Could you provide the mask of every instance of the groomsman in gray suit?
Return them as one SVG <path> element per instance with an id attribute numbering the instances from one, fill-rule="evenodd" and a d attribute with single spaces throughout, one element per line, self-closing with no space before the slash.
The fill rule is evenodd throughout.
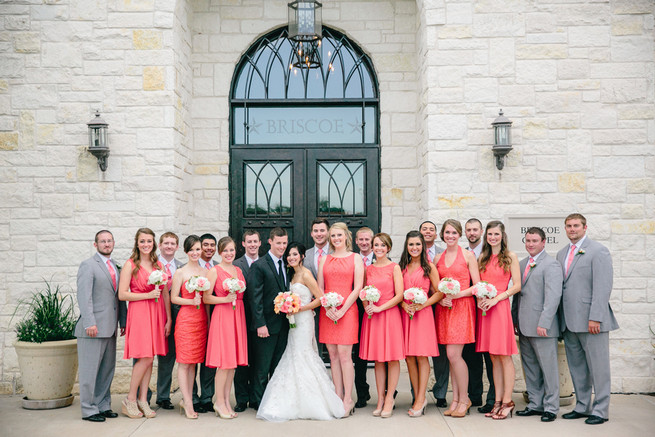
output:
<path id="1" fill-rule="evenodd" d="M 261 246 L 261 240 L 259 232 L 255 230 L 245 230 L 242 239 L 242 245 L 245 250 L 245 254 L 241 257 L 235 260 L 233 264 L 241 269 L 247 285 L 250 268 L 253 262 L 259 260 L 259 250 Z M 242 412 L 246 410 L 252 393 L 251 380 L 252 382 L 252 368 L 249 364 L 248 366 L 238 366 L 235 372 L 234 381 L 234 385 L 236 404 L 234 408 L 235 412 Z M 246 318 L 246 325 L 250 326 L 252 316 L 248 299 L 243 299 Z M 251 332 L 249 330 L 248 335 L 248 356 L 253 358 L 254 354 L 252 346 L 256 340 L 250 336 Z"/>
<path id="2" fill-rule="evenodd" d="M 172 373 L 176 359 L 176 353 L 174 337 L 175 323 L 180 306 L 171 303 L 171 315 L 172 319 L 171 332 L 167 339 L 168 345 L 168 354 L 164 356 L 158 356 L 157 361 L 157 393 L 156 404 L 163 408 L 169 410 L 174 408 L 170 400 L 170 391 L 172 379 Z M 182 267 L 183 263 L 174 258 L 175 254 L 179 247 L 179 238 L 174 232 L 164 232 L 159 239 L 159 247 L 160 251 L 159 260 L 162 264 L 166 273 L 172 278 L 178 268 Z"/>
<path id="3" fill-rule="evenodd" d="M 565 228 L 570 244 L 560 250 L 556 256 L 563 268 L 562 325 L 568 363 L 576 396 L 576 405 L 572 411 L 563 415 L 564 419 L 574 419 L 586 417 L 585 423 L 595 425 L 608 421 L 611 384 L 609 349 L 609 331 L 619 328 L 609 302 L 613 284 L 613 271 L 611 255 L 606 247 L 586 237 L 586 218 L 579 213 L 569 214 L 565 220 Z M 592 391 L 596 395 L 591 402 Z"/>
<path id="4" fill-rule="evenodd" d="M 316 279 L 318 272 L 319 260 L 328 255 L 329 251 L 328 238 L 329 223 L 327 219 L 316 218 L 312 222 L 310 234 L 315 244 L 307 250 L 303 265 L 310 270 Z M 316 324 L 318 328 L 318 322 Z"/>
<path id="5" fill-rule="evenodd" d="M 117 295 L 119 276 L 117 265 L 111 258 L 114 246 L 114 239 L 110 231 L 102 230 L 95 235 L 94 246 L 98 253 L 81 263 L 77 277 L 77 297 L 80 315 L 75 328 L 75 336 L 77 336 L 80 401 L 83 420 L 94 422 L 103 422 L 108 418 L 114 418 L 118 415 L 111 410 L 111 398 L 110 389 L 114 374 L 116 359 L 116 331 L 120 323 L 120 336 L 124 335 L 127 309 L 124 301 L 119 301 Z"/>
<path id="6" fill-rule="evenodd" d="M 541 415 L 541 422 L 554 422 L 559 410 L 559 377 L 557 353 L 557 340 L 560 332 L 557 313 L 562 295 L 562 282 L 563 278 L 561 265 L 545 251 L 546 236 L 542 228 L 532 227 L 525 233 L 525 247 L 529 256 L 520 261 L 520 270 L 522 274 L 521 292 L 515 295 L 512 305 L 512 312 L 515 328 L 519 336 L 520 350 L 529 402 L 525 409 L 516 413 L 519 416 Z"/>

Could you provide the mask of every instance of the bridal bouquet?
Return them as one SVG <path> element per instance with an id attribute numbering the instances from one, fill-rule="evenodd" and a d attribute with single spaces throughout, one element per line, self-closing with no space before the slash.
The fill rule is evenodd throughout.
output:
<path id="1" fill-rule="evenodd" d="M 359 296 L 362 301 L 366 301 L 374 303 L 378 302 L 380 298 L 380 293 L 378 289 L 372 285 L 368 285 L 363 288 L 360 292 Z M 371 319 L 371 314 L 369 314 L 367 318 Z"/>
<path id="2" fill-rule="evenodd" d="M 165 285 L 168 281 L 168 276 L 163 270 L 155 269 L 150 274 L 148 278 L 148 285 L 154 285 L 157 287 Z M 155 302 L 158 302 L 158 298 L 155 298 Z"/>
<path id="3" fill-rule="evenodd" d="M 320 300 L 321 304 L 326 310 L 330 308 L 335 308 L 342 305 L 343 301 L 343 297 L 339 294 L 335 292 L 330 292 L 321 296 Z M 334 321 L 335 326 L 338 321 Z"/>
<path id="4" fill-rule="evenodd" d="M 274 301 L 274 310 L 276 314 L 285 313 L 288 320 L 290 328 L 295 328 L 296 326 L 294 314 L 299 312 L 301 305 L 301 301 L 299 296 L 289 291 L 279 292 Z"/>
<path id="5" fill-rule="evenodd" d="M 460 291 L 460 283 L 456 280 L 452 278 L 446 277 L 441 280 L 438 286 L 438 290 L 443 293 L 447 295 L 457 295 Z M 447 308 L 452 309 L 452 305 Z"/>
<path id="6" fill-rule="evenodd" d="M 423 289 L 417 287 L 413 287 L 404 291 L 403 295 L 405 300 L 411 303 L 416 304 L 423 304 L 428 300 L 427 295 Z M 413 315 L 410 315 L 410 321 L 413 317 Z"/>
<path id="7" fill-rule="evenodd" d="M 475 296 L 487 299 L 494 298 L 497 294 L 497 290 L 494 285 L 489 283 L 485 281 L 481 281 L 476 284 L 473 288 L 472 294 Z M 483 311 L 481 315 L 486 316 L 486 311 Z"/>
<path id="8" fill-rule="evenodd" d="M 236 278 L 227 278 L 222 282 L 223 289 L 229 293 L 243 293 L 246 289 L 246 284 L 242 281 Z M 233 310 L 236 310 L 236 301 L 232 301 Z"/>
<path id="9" fill-rule="evenodd" d="M 210 281 L 206 277 L 200 276 L 192 276 L 187 282 L 186 287 L 188 291 L 193 292 L 197 294 L 201 294 L 205 291 L 208 291 L 210 288 Z M 198 305 L 196 305 L 196 309 L 199 309 L 201 307 Z"/>

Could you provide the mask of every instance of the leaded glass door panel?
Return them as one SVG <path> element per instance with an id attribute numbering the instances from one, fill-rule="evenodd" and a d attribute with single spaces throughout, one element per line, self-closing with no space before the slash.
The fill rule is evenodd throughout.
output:
<path id="1" fill-rule="evenodd" d="M 231 166 L 233 170 L 231 221 L 232 234 L 235 239 L 239 239 L 246 228 L 260 231 L 262 242 L 260 254 L 268 252 L 268 235 L 271 229 L 278 226 L 286 229 L 289 234 L 289 241 L 305 241 L 305 231 L 302 227 L 303 223 L 296 220 L 305 215 L 304 183 L 304 151 L 296 149 L 239 149 L 233 151 Z M 237 243 L 238 253 L 242 254 L 243 248 Z"/>

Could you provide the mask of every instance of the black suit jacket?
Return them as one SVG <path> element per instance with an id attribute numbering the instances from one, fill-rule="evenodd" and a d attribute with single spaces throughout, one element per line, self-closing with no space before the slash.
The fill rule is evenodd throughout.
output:
<path id="1" fill-rule="evenodd" d="M 251 316 L 250 331 L 266 325 L 270 334 L 277 334 L 283 329 L 288 329 L 288 324 L 285 314 L 275 314 L 274 309 L 274 300 L 278 293 L 284 291 L 288 290 L 288 283 L 280 279 L 277 273 L 277 269 L 271 256 L 267 253 L 252 264 L 250 270 L 247 280 L 247 289 L 246 294 L 250 308 Z"/>

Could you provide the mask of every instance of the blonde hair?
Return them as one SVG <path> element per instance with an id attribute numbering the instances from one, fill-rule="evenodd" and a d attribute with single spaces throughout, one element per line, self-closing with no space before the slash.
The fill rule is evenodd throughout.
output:
<path id="1" fill-rule="evenodd" d="M 330 235 L 333 229 L 338 229 L 343 231 L 345 235 L 346 239 L 346 248 L 348 251 L 352 251 L 352 243 L 353 245 L 352 232 L 348 228 L 346 224 L 342 222 L 337 222 L 332 225 L 329 229 L 329 233 Z M 329 241 L 329 245 L 331 250 L 335 250 L 330 237 Z"/>

